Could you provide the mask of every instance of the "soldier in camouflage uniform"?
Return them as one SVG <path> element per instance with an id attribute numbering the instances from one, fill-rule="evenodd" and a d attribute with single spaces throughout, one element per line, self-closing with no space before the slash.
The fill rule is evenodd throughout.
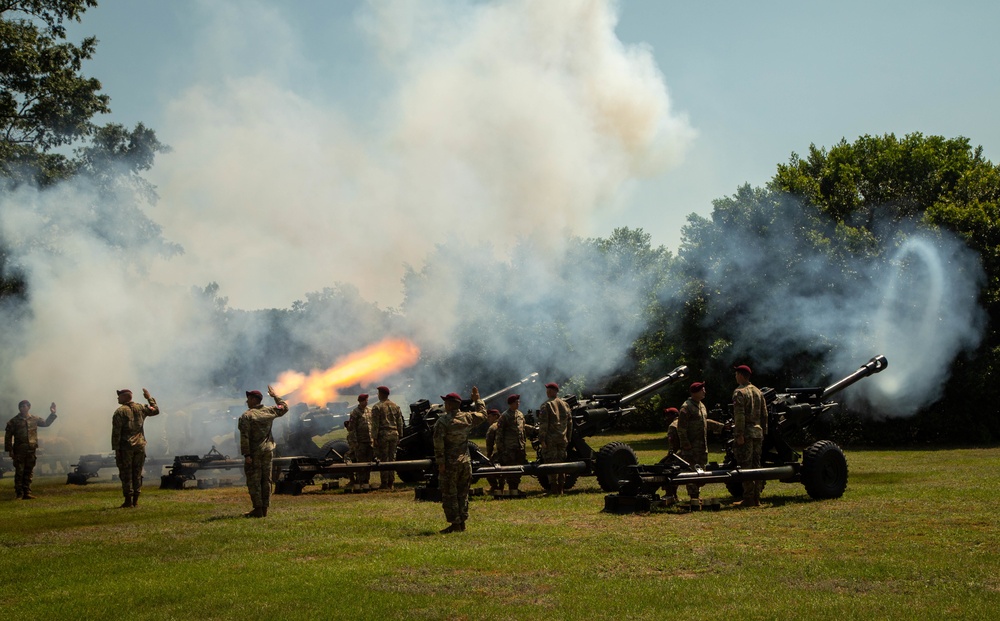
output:
<path id="1" fill-rule="evenodd" d="M 143 405 L 133 402 L 131 389 L 117 390 L 119 407 L 114 411 L 112 423 L 112 443 L 121 482 L 124 501 L 120 508 L 136 507 L 142 486 L 146 441 L 144 434 L 144 422 L 146 418 L 160 414 L 156 401 L 144 387 L 143 394 L 149 405 Z"/>
<path id="2" fill-rule="evenodd" d="M 248 408 L 239 418 L 238 427 L 240 438 L 240 449 L 245 461 L 245 476 L 253 508 L 243 516 L 254 518 L 266 517 L 268 509 L 271 490 L 271 470 L 273 454 L 276 445 L 272 436 L 272 424 L 275 419 L 285 415 L 289 409 L 287 403 L 277 395 L 272 387 L 268 385 L 268 393 L 275 401 L 276 406 L 266 407 L 262 405 L 263 398 L 260 391 L 246 391 L 246 401 Z"/>
<path id="3" fill-rule="evenodd" d="M 571 409 L 565 401 L 558 397 L 558 383 L 548 383 L 546 387 L 547 400 L 539 407 L 538 416 L 539 438 L 543 463 L 554 463 L 567 460 L 567 448 L 572 436 L 572 428 Z M 558 474 L 552 477 L 552 494 L 563 494 L 566 474 Z"/>
<path id="4" fill-rule="evenodd" d="M 353 458 L 354 462 L 372 462 L 374 457 L 374 441 L 372 433 L 372 411 L 368 406 L 369 394 L 360 394 L 358 398 L 358 406 L 351 412 L 349 421 L 350 425 L 350 433 L 354 435 Z M 364 485 L 370 485 L 370 471 L 366 470 L 355 474 L 357 483 Z"/>
<path id="5" fill-rule="evenodd" d="M 403 433 L 404 424 L 401 409 L 392 401 L 388 399 L 390 392 L 389 388 L 385 386 L 379 386 L 377 390 L 379 402 L 372 407 L 372 434 L 374 442 L 375 457 L 381 462 L 394 461 L 398 442 Z M 380 472 L 380 489 L 392 490 L 394 486 L 395 474 L 394 470 L 385 470 Z"/>
<path id="6" fill-rule="evenodd" d="M 37 427 L 48 427 L 57 418 L 55 402 L 51 404 L 49 417 L 44 419 L 30 414 L 30 402 L 23 400 L 18 405 L 19 414 L 8 421 L 5 430 L 5 444 L 4 449 L 11 457 L 15 471 L 15 479 L 14 484 L 16 498 L 27 500 L 36 498 L 30 491 L 36 459 L 36 450 L 38 445 L 37 434 Z"/>
<path id="7" fill-rule="evenodd" d="M 707 433 L 710 428 L 714 431 L 721 431 L 723 424 L 707 418 L 707 410 L 703 402 L 706 395 L 705 382 L 695 382 L 690 385 L 690 398 L 684 402 L 678 413 L 677 426 L 677 434 L 680 445 L 679 456 L 690 464 L 703 468 L 708 463 Z M 700 485 L 693 483 L 686 486 L 689 495 L 692 500 L 698 500 L 700 496 Z"/>
<path id="8" fill-rule="evenodd" d="M 486 458 L 493 462 L 495 456 L 499 457 L 496 450 L 496 442 L 498 426 L 497 424 L 500 414 L 499 410 L 495 409 L 489 409 L 487 413 L 487 425 L 489 425 L 486 435 Z M 487 493 L 494 494 L 503 490 L 504 486 L 504 478 L 497 476 L 488 476 L 486 479 L 490 486 Z"/>
<path id="9" fill-rule="evenodd" d="M 520 396 L 515 394 L 508 397 L 508 409 L 501 414 L 497 424 L 497 453 L 500 465 L 521 465 L 526 463 L 526 441 L 524 425 L 524 416 L 519 410 Z M 507 478 L 510 491 L 518 491 L 521 476 Z"/>
<path id="10" fill-rule="evenodd" d="M 761 459 L 763 438 L 767 431 L 767 408 L 765 400 L 760 390 L 750 382 L 751 370 L 747 365 L 740 365 L 734 368 L 736 380 L 738 385 L 733 394 L 734 435 L 735 439 L 735 455 L 738 465 L 742 468 L 761 468 Z M 760 505 L 760 496 L 764 485 L 764 481 L 743 481 L 743 499 L 734 504 L 739 506 L 750 507 Z"/>
<path id="11" fill-rule="evenodd" d="M 679 454 L 680 448 L 680 442 L 677 431 L 678 427 L 678 421 L 677 417 L 679 412 L 677 408 L 669 407 L 671 408 L 665 408 L 664 413 L 668 424 L 667 433 L 667 440 L 668 452 L 672 454 Z M 669 503 L 675 503 L 678 501 L 677 494 L 678 486 L 673 484 L 666 484 L 664 487 L 666 497 L 665 500 Z"/>
<path id="12" fill-rule="evenodd" d="M 461 411 L 462 398 L 454 392 L 442 397 L 446 411 L 437 420 L 433 429 L 434 457 L 439 469 L 442 504 L 446 519 L 450 525 L 441 531 L 441 534 L 465 531 L 465 523 L 468 517 L 468 497 L 472 471 L 468 445 L 468 436 L 472 429 L 486 420 L 486 405 L 480 398 L 478 387 L 472 387 L 471 399 L 475 402 L 475 411 Z"/>

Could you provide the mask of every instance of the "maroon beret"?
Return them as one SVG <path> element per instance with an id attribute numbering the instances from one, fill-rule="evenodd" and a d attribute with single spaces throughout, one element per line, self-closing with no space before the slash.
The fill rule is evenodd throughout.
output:
<path id="1" fill-rule="evenodd" d="M 560 386 L 556 383 L 552 382 L 545 385 L 545 388 L 558 390 Z"/>
<path id="2" fill-rule="evenodd" d="M 458 394 L 453 392 L 443 396 L 441 396 L 442 400 L 454 400 L 461 401 L 462 397 Z"/>
<path id="3" fill-rule="evenodd" d="M 365 400 L 366 400 L 370 397 L 369 396 L 367 393 L 363 393 L 363 394 L 358 395 L 358 400 L 359 402 Z"/>
<path id="4" fill-rule="evenodd" d="M 124 393 L 132 394 L 132 391 L 129 389 L 120 389 L 115 392 L 119 395 L 126 394 Z"/>
<path id="5" fill-rule="evenodd" d="M 386 386 L 382 385 L 384 386 L 379 386 L 377 387 L 377 391 L 381 393 L 390 394 L 390 389 Z"/>
<path id="6" fill-rule="evenodd" d="M 499 416 L 501 412 L 497 409 L 489 409 L 488 412 L 488 414 L 494 414 Z"/>
<path id="7" fill-rule="evenodd" d="M 752 372 L 749 366 L 745 365 L 740 365 L 735 367 L 734 366 L 734 370 L 742 373 L 745 375 L 750 376 Z"/>
<path id="8" fill-rule="evenodd" d="M 511 394 L 507 399 L 507 404 L 511 404 L 520 399 L 520 395 L 518 394 Z"/>
<path id="9" fill-rule="evenodd" d="M 260 391 L 256 390 L 251 390 L 253 391 L 246 391 L 246 397 L 248 398 L 252 396 L 257 398 L 258 400 L 262 400 L 263 398 L 262 394 Z"/>
<path id="10" fill-rule="evenodd" d="M 697 392 L 701 390 L 705 387 L 705 382 L 695 382 L 690 385 L 690 392 L 693 393 Z"/>
<path id="11" fill-rule="evenodd" d="M 678 409 L 673 407 L 669 407 L 664 409 L 664 413 L 670 415 L 675 415 L 679 414 L 679 410 Z"/>

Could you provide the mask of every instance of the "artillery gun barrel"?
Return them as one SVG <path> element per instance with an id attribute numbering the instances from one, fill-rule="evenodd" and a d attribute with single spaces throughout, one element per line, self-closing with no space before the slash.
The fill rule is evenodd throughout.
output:
<path id="1" fill-rule="evenodd" d="M 573 462 L 559 462 L 547 464 L 533 464 L 511 465 L 502 466 L 498 465 L 476 467 L 473 473 L 473 478 L 491 477 L 520 476 L 525 475 L 530 476 L 564 474 L 583 474 L 589 472 L 591 466 L 585 461 L 575 461 Z"/>
<path id="2" fill-rule="evenodd" d="M 536 372 L 531 374 L 513 384 L 482 398 L 483 402 L 487 402 L 529 381 L 536 381 L 540 373 Z"/>
<path id="3" fill-rule="evenodd" d="M 621 398 L 620 403 L 624 407 L 633 401 L 655 392 L 666 386 L 683 378 L 687 375 L 688 367 L 683 365 L 677 367 L 667 375 Z"/>
<path id="4" fill-rule="evenodd" d="M 887 359 L 882 355 L 877 355 L 864 365 L 852 374 L 825 388 L 820 397 L 823 400 L 844 389 L 864 378 L 884 370 L 888 365 Z"/>
<path id="5" fill-rule="evenodd" d="M 302 472 L 310 472 L 318 474 L 335 474 L 342 473 L 346 475 L 360 472 L 383 471 L 402 471 L 425 470 L 432 468 L 436 462 L 432 459 L 378 462 L 351 462 L 328 464 L 322 464 L 307 458 L 303 459 L 299 458 L 292 461 L 289 473 Z"/>

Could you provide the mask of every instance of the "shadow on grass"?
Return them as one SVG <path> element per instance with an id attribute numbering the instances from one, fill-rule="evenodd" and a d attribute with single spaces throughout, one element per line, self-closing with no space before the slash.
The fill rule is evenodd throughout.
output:
<path id="1" fill-rule="evenodd" d="M 202 521 L 208 523 L 213 522 L 226 520 L 247 519 L 251 518 L 244 518 L 243 514 L 239 513 L 235 514 L 228 514 L 224 515 L 210 516 Z"/>

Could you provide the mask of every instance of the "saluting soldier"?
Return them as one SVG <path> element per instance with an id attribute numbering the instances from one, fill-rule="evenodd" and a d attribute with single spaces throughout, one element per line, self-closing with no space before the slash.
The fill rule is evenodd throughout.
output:
<path id="1" fill-rule="evenodd" d="M 489 409 L 487 413 L 487 425 L 489 425 L 486 435 L 486 456 L 492 463 L 495 457 L 499 458 L 497 451 L 497 437 L 498 427 L 497 422 L 500 416 L 500 411 L 497 409 Z M 502 491 L 504 487 L 504 478 L 499 476 L 487 476 L 486 478 L 490 487 L 488 491 L 492 494 Z"/>
<path id="2" fill-rule="evenodd" d="M 143 395 L 149 405 L 135 403 L 132 399 L 132 393 L 130 389 L 117 390 L 119 407 L 114 411 L 112 423 L 112 447 L 115 452 L 116 461 L 122 486 L 124 501 L 120 508 L 136 507 L 142 487 L 143 469 L 146 456 L 146 439 L 144 433 L 144 422 L 147 417 L 157 416 L 160 412 L 155 400 L 146 388 L 142 388 Z"/>
<path id="3" fill-rule="evenodd" d="M 437 420 L 433 429 L 433 437 L 435 461 L 438 466 L 443 509 L 449 526 L 440 531 L 442 534 L 465 531 L 468 517 L 468 497 L 472 471 L 468 445 L 468 437 L 471 430 L 485 420 L 487 412 L 485 404 L 481 399 L 477 387 L 472 387 L 471 398 L 475 404 L 475 411 L 461 411 L 462 397 L 455 392 L 442 397 L 446 411 Z"/>
<path id="4" fill-rule="evenodd" d="M 372 408 L 372 433 L 374 440 L 375 457 L 381 462 L 394 461 L 397 447 L 400 437 L 402 437 L 404 424 L 402 412 L 398 405 L 389 399 L 390 389 L 384 385 L 377 388 L 378 394 L 378 402 Z M 394 470 L 382 470 L 380 474 L 380 489 L 392 490 L 394 488 L 395 474 Z"/>
<path id="5" fill-rule="evenodd" d="M 520 395 L 514 394 L 507 398 L 508 408 L 501 414 L 497 423 L 497 452 L 499 463 L 503 465 L 521 465 L 526 463 L 526 440 L 524 426 L 524 415 L 519 411 Z M 507 478 L 510 491 L 514 492 L 518 491 L 521 476 Z"/>
<path id="6" fill-rule="evenodd" d="M 733 404 L 735 448 L 735 454 L 738 465 L 742 468 L 760 468 L 761 464 L 763 438 L 767 431 L 767 409 L 765 400 L 760 390 L 749 381 L 753 371 L 746 364 L 734 367 L 737 386 L 733 393 Z M 733 504 L 738 506 L 751 507 L 760 506 L 760 496 L 764 485 L 764 481 L 743 481 L 743 499 Z"/>
<path id="7" fill-rule="evenodd" d="M 272 424 L 275 419 L 285 415 L 289 409 L 287 403 L 275 393 L 272 387 L 268 385 L 268 395 L 274 399 L 275 406 L 266 407 L 262 405 L 263 398 L 261 392 L 256 390 L 246 392 L 246 401 L 248 408 L 240 417 L 238 421 L 241 453 L 244 457 L 245 474 L 248 490 L 253 506 L 252 510 L 244 514 L 244 517 L 255 518 L 266 517 L 271 493 L 271 472 L 273 453 L 276 445 L 272 435 Z"/>
<path id="8" fill-rule="evenodd" d="M 50 415 L 45 419 L 30 414 L 30 401 L 22 400 L 18 405 L 19 413 L 6 423 L 4 449 L 10 456 L 15 469 L 15 498 L 26 500 L 35 499 L 30 490 L 33 477 L 33 469 L 36 463 L 36 452 L 38 444 L 37 435 L 37 427 L 49 427 L 57 417 L 56 412 L 56 405 L 53 401 L 50 407 Z"/>
<path id="9" fill-rule="evenodd" d="M 559 386 L 555 383 L 549 383 L 545 385 L 547 400 L 540 407 L 538 413 L 539 438 L 543 463 L 554 463 L 566 460 L 568 443 L 572 440 L 572 426 L 571 409 L 565 401 L 558 397 Z M 565 486 L 565 474 L 556 474 L 554 478 L 551 491 L 556 494 L 562 494 Z"/>
<path id="10" fill-rule="evenodd" d="M 677 424 L 677 434 L 680 445 L 679 455 L 683 459 L 694 466 L 703 467 L 708 463 L 707 433 L 708 429 L 719 430 L 723 427 L 722 423 L 708 419 L 707 410 L 703 402 L 706 395 L 705 382 L 695 382 L 690 385 L 690 398 L 684 402 L 678 413 Z M 691 483 L 686 486 L 689 495 L 692 500 L 698 500 L 700 496 L 700 484 Z"/>
<path id="11" fill-rule="evenodd" d="M 353 452 L 353 461 L 361 463 L 374 461 L 374 441 L 372 433 L 372 411 L 368 406 L 369 394 L 363 393 L 358 396 L 358 406 L 351 412 L 349 420 L 350 432 L 354 439 Z M 356 473 L 356 479 L 359 484 L 370 485 L 370 471 L 366 470 Z"/>

